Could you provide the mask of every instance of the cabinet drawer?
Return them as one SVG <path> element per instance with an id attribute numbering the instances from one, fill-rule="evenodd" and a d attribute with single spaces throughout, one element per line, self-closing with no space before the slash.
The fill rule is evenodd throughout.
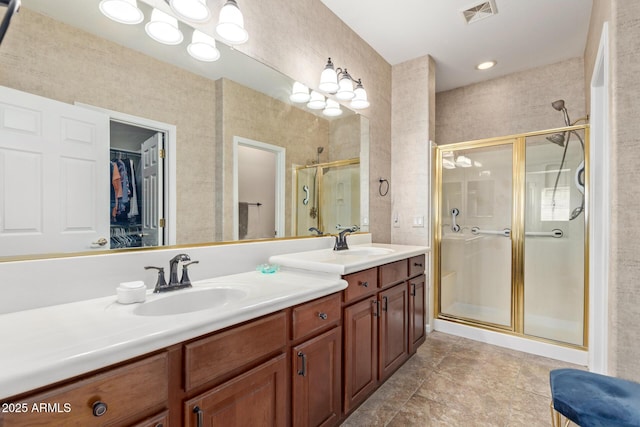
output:
<path id="1" fill-rule="evenodd" d="M 344 292 L 344 302 L 347 303 L 354 301 L 375 292 L 377 287 L 377 268 L 370 268 L 372 269 L 365 270 L 344 276 L 344 279 L 348 282 L 348 286 Z"/>
<path id="2" fill-rule="evenodd" d="M 130 427 L 169 427 L 169 420 L 168 411 L 164 411 L 164 412 L 148 418 Z"/>
<path id="3" fill-rule="evenodd" d="M 25 403 L 29 410 L 25 413 L 0 413 L 0 425 L 11 426 L 75 425 L 80 426 L 125 424 L 124 421 L 133 417 L 140 419 L 140 415 L 152 408 L 160 409 L 166 405 L 168 397 L 168 361 L 167 354 L 163 353 L 94 376 L 74 383 L 21 399 L 19 403 Z"/>
<path id="4" fill-rule="evenodd" d="M 231 372 L 263 357 L 284 348 L 286 344 L 286 316 L 284 312 L 280 312 L 249 323 L 196 341 L 185 345 L 185 389 L 188 391 L 195 387 L 206 383 Z"/>
<path id="5" fill-rule="evenodd" d="M 340 320 L 341 311 L 340 294 L 336 294 L 306 303 L 293 309 L 292 314 L 292 339 L 296 340 L 337 322 Z"/>
<path id="6" fill-rule="evenodd" d="M 382 288 L 388 285 L 404 280 L 409 277 L 408 274 L 408 263 L 407 259 L 402 260 L 383 265 L 379 267 L 379 287 Z"/>
<path id="7" fill-rule="evenodd" d="M 420 255 L 409 258 L 409 277 L 413 277 L 421 274 L 426 271 L 425 255 Z"/>

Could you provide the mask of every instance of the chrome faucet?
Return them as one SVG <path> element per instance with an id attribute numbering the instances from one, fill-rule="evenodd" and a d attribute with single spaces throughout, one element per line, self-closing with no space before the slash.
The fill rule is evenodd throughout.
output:
<path id="1" fill-rule="evenodd" d="M 322 231 L 315 227 L 310 227 L 308 230 L 308 231 L 317 233 L 317 236 L 322 236 L 324 233 Z"/>
<path id="2" fill-rule="evenodd" d="M 347 243 L 346 238 L 348 234 L 358 231 L 360 227 L 354 226 L 351 227 L 343 228 L 338 235 L 335 236 L 336 240 L 334 247 L 334 251 L 346 250 L 349 249 Z"/>
<path id="3" fill-rule="evenodd" d="M 178 266 L 181 261 L 184 262 L 191 261 L 189 255 L 185 254 L 178 254 L 170 260 L 170 276 L 169 283 L 166 282 L 164 275 L 164 268 L 161 267 L 147 266 L 143 268 L 148 269 L 154 269 L 158 270 L 158 279 L 153 293 L 158 293 L 192 287 L 190 280 L 186 271 L 186 267 L 191 264 L 197 263 L 199 261 L 194 261 L 184 265 L 182 280 L 178 281 Z"/>

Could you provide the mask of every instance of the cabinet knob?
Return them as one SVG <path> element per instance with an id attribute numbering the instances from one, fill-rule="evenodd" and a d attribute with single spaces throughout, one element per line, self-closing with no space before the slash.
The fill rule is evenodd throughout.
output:
<path id="1" fill-rule="evenodd" d="M 100 417 L 104 415 L 107 411 L 108 407 L 107 404 L 101 401 L 97 401 L 93 403 L 92 408 L 93 415 L 96 417 Z"/>
<path id="2" fill-rule="evenodd" d="M 421 263 L 414 262 L 414 266 L 419 267 L 423 267 L 423 264 Z"/>
<path id="3" fill-rule="evenodd" d="M 320 312 L 318 315 L 319 318 L 323 320 L 327 320 L 328 316 L 326 313 L 324 313 Z"/>
<path id="4" fill-rule="evenodd" d="M 368 287 L 369 283 L 368 285 L 368 281 L 363 281 L 365 282 L 359 281 L 358 284 L 359 286 Z"/>

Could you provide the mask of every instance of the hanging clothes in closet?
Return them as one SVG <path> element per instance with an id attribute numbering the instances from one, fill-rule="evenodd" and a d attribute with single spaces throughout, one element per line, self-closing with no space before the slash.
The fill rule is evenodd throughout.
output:
<path id="1" fill-rule="evenodd" d="M 135 167 L 132 159 L 126 158 L 122 160 L 121 153 L 118 153 L 117 157 L 111 160 L 111 223 L 117 223 L 121 224 L 135 222 L 139 213 L 135 172 Z"/>

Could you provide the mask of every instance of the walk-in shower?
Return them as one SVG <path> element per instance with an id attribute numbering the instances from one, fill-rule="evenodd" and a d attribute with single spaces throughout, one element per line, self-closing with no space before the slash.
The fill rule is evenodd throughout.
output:
<path id="1" fill-rule="evenodd" d="M 552 103 L 553 108 L 563 113 L 566 127 L 551 130 L 440 146 L 436 148 L 435 189 L 434 195 L 435 215 L 434 279 L 436 284 L 436 315 L 440 319 L 582 348 L 587 346 L 586 313 L 587 254 L 585 200 L 588 196 L 588 184 L 585 180 L 585 154 L 588 143 L 588 126 L 572 124 L 563 100 Z"/>

